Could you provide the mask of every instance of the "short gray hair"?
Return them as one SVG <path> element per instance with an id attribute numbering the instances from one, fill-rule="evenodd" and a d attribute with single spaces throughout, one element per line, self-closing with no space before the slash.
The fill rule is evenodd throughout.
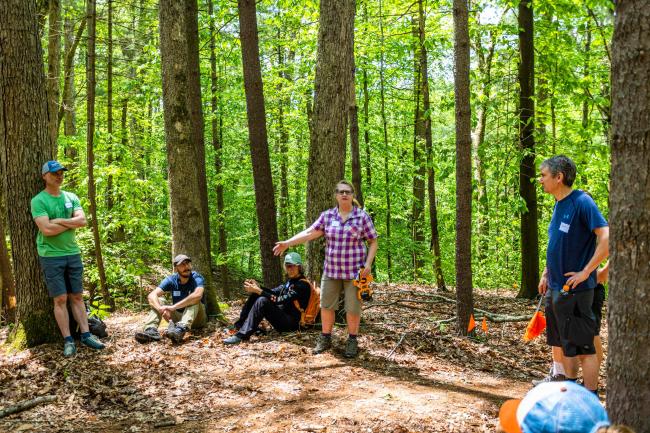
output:
<path id="1" fill-rule="evenodd" d="M 541 163 L 540 168 L 547 168 L 555 178 L 561 172 L 563 175 L 563 182 L 566 186 L 571 187 L 575 181 L 577 170 L 575 163 L 569 158 L 563 155 L 557 155 L 545 160 Z"/>

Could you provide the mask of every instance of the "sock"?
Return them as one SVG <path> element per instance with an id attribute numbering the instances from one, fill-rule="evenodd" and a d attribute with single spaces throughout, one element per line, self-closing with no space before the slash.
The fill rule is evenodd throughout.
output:
<path id="1" fill-rule="evenodd" d="M 321 333 L 321 335 L 325 338 L 331 338 L 331 334 L 332 336 L 331 332 L 329 333 Z"/>
<path id="2" fill-rule="evenodd" d="M 563 374 L 561 375 L 566 375 L 565 372 L 563 365 L 561 362 L 553 362 L 553 375 L 558 375 Z"/>
<path id="3" fill-rule="evenodd" d="M 357 339 L 357 335 L 355 334 L 349 334 L 349 339 L 355 339 L 355 340 Z"/>
<path id="4" fill-rule="evenodd" d="M 89 332 L 84 332 L 82 333 L 81 334 L 81 338 L 82 340 L 85 339 L 89 338 L 91 335 L 91 333 Z"/>
<path id="5" fill-rule="evenodd" d="M 64 336 L 64 341 L 67 342 L 74 343 L 74 338 L 73 340 L 72 336 L 66 336 L 65 338 Z"/>

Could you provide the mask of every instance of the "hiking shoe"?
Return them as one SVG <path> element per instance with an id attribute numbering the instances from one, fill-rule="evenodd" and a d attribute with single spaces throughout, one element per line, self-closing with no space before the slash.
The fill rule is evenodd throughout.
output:
<path id="1" fill-rule="evenodd" d="M 324 352 L 330 349 L 331 347 L 331 337 L 326 337 L 321 334 L 318 338 L 317 343 L 313 350 L 312 351 L 313 354 L 319 354 Z"/>
<path id="2" fill-rule="evenodd" d="M 149 327 L 142 332 L 137 332 L 134 337 L 137 342 L 142 343 L 146 343 L 154 341 L 158 341 L 161 339 L 161 335 L 157 329 L 153 327 Z"/>
<path id="3" fill-rule="evenodd" d="M 237 335 L 233 335 L 223 340 L 223 343 L 227 345 L 235 345 L 239 344 L 244 340 Z"/>
<path id="4" fill-rule="evenodd" d="M 348 338 L 344 354 L 344 357 L 349 358 L 355 358 L 358 354 L 358 342 L 356 338 Z"/>
<path id="5" fill-rule="evenodd" d="M 224 333 L 229 336 L 235 335 L 239 330 L 239 328 L 238 327 L 234 325 L 230 325 L 224 329 Z"/>
<path id="6" fill-rule="evenodd" d="M 92 348 L 93 349 L 100 350 L 105 348 L 105 346 L 96 336 L 91 334 L 89 337 L 83 338 L 81 339 L 81 343 L 88 347 Z"/>
<path id="7" fill-rule="evenodd" d="M 184 336 L 187 331 L 187 330 L 184 326 L 180 325 L 176 325 L 172 330 L 168 329 L 165 335 L 170 339 L 172 340 L 172 342 L 177 344 L 182 342 Z"/>
<path id="8" fill-rule="evenodd" d="M 64 357 L 71 357 L 75 355 L 77 351 L 75 342 L 66 342 L 68 341 L 64 342 L 64 348 L 63 353 Z"/>
<path id="9" fill-rule="evenodd" d="M 559 375 L 548 375 L 542 379 L 536 380 L 532 380 L 532 385 L 536 386 L 542 383 L 553 382 L 564 381 L 566 380 L 566 376 L 562 374 L 557 374 Z"/>

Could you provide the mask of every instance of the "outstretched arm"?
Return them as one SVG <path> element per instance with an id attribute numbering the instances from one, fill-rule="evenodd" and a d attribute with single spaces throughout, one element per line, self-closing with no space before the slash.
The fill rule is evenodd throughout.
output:
<path id="1" fill-rule="evenodd" d="M 324 232 L 320 230 L 315 230 L 310 227 L 306 229 L 289 239 L 285 241 L 281 241 L 277 242 L 273 249 L 274 254 L 277 256 L 281 255 L 285 250 L 292 246 L 298 245 L 306 242 L 312 240 L 316 239 L 323 236 Z"/>

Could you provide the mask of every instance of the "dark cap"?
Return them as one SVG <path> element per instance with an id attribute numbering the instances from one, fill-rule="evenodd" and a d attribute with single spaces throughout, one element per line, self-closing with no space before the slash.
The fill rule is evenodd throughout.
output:
<path id="1" fill-rule="evenodd" d="M 178 266 L 179 265 L 185 261 L 187 261 L 191 262 L 191 258 L 189 256 L 182 254 L 178 254 L 173 260 L 173 264 L 174 266 Z"/>

